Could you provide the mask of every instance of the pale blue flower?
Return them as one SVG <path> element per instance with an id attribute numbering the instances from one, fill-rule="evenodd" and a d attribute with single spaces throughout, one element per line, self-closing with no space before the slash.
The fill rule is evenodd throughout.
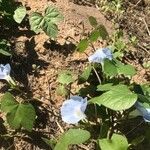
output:
<path id="1" fill-rule="evenodd" d="M 97 50 L 93 55 L 89 56 L 88 60 L 91 62 L 96 63 L 103 63 L 104 59 L 106 59 L 106 58 L 110 60 L 114 59 L 113 58 L 113 56 L 111 50 L 108 48 L 101 48 Z"/>
<path id="2" fill-rule="evenodd" d="M 11 68 L 9 64 L 3 65 L 4 64 L 0 64 L 0 79 L 7 80 L 11 85 L 16 86 L 16 84 L 13 79 L 12 79 L 10 75 L 11 69 Z"/>
<path id="3" fill-rule="evenodd" d="M 135 106 L 136 108 L 140 113 L 143 117 L 143 118 L 145 121 L 146 122 L 150 122 L 150 108 L 146 108 L 141 104 L 143 103 L 137 102 L 136 101 Z"/>
<path id="4" fill-rule="evenodd" d="M 68 100 L 64 101 L 61 108 L 61 116 L 63 121 L 69 124 L 74 124 L 78 123 L 78 122 L 86 117 L 86 115 L 84 113 L 87 106 L 87 98 L 82 99 L 84 98 L 81 97 L 79 96 L 73 96 Z"/>
<path id="5" fill-rule="evenodd" d="M 11 68 L 9 64 L 3 65 L 4 64 L 0 64 L 0 79 L 8 80 L 8 79 L 10 75 Z"/>

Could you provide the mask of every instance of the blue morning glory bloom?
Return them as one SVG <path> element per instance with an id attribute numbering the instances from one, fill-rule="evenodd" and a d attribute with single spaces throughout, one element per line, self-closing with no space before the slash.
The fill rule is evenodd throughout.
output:
<path id="1" fill-rule="evenodd" d="M 0 79 L 2 79 L 8 81 L 11 85 L 16 86 L 16 84 L 13 80 L 10 75 L 11 69 L 11 68 L 9 64 L 3 65 L 4 64 L 0 64 Z"/>
<path id="2" fill-rule="evenodd" d="M 73 96 L 68 100 L 64 101 L 61 108 L 61 116 L 63 121 L 69 124 L 74 124 L 78 123 L 78 122 L 86 117 L 86 115 L 84 113 L 87 106 L 87 98 L 82 99 L 84 98 L 81 97 L 79 96 Z"/>
<path id="3" fill-rule="evenodd" d="M 9 78 L 10 74 L 11 68 L 9 64 L 3 65 L 4 64 L 0 64 L 0 79 L 4 79 L 7 80 Z"/>
<path id="4" fill-rule="evenodd" d="M 89 56 L 88 60 L 91 62 L 96 63 L 103 63 L 104 59 L 106 59 L 106 58 L 110 60 L 114 59 L 113 58 L 113 56 L 111 50 L 108 48 L 101 48 L 97 50 L 93 55 Z"/>
<path id="5" fill-rule="evenodd" d="M 143 103 L 137 102 L 135 104 L 136 109 L 140 112 L 141 116 L 142 115 L 145 122 L 150 122 L 150 108 L 146 108 L 141 104 Z"/>

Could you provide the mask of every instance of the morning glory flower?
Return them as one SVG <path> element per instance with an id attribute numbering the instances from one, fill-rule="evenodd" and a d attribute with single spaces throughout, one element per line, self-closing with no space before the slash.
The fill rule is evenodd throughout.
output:
<path id="1" fill-rule="evenodd" d="M 81 97 L 79 96 L 73 96 L 68 100 L 64 101 L 61 108 L 61 116 L 63 121 L 69 124 L 74 124 L 78 123 L 78 122 L 86 117 L 86 115 L 84 113 L 87 106 L 87 98 L 82 99 L 84 98 Z"/>
<path id="2" fill-rule="evenodd" d="M 9 78 L 10 74 L 11 68 L 9 64 L 3 65 L 4 64 L 0 64 L 0 79 L 8 80 L 7 79 Z"/>
<path id="3" fill-rule="evenodd" d="M 141 104 L 143 103 L 137 102 L 135 104 L 136 109 L 140 112 L 141 116 L 142 115 L 145 122 L 150 122 L 150 108 L 146 108 Z"/>
<path id="4" fill-rule="evenodd" d="M 11 84 L 15 85 L 15 83 L 10 76 L 10 74 L 11 68 L 9 64 L 3 65 L 4 64 L 0 64 L 0 79 L 6 80 Z"/>
<path id="5" fill-rule="evenodd" d="M 97 50 L 93 55 L 89 56 L 88 60 L 91 62 L 96 63 L 103 63 L 104 59 L 106 59 L 106 58 L 110 60 L 114 59 L 113 58 L 113 56 L 111 50 L 108 48 L 101 48 Z"/>

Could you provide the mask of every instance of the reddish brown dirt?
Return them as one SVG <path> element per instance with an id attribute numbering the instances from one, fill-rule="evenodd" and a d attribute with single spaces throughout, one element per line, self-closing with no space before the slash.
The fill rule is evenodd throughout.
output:
<path id="1" fill-rule="evenodd" d="M 54 2 L 46 0 L 20 0 L 22 4 L 30 8 L 28 11 L 29 16 L 32 12 L 37 11 L 42 13 L 48 5 L 54 5 L 61 11 L 64 16 L 64 20 L 59 25 L 59 33 L 57 38 L 55 42 L 50 41 L 48 36 L 43 33 L 37 35 L 27 34 L 28 30 L 24 28 L 20 28 L 25 34 L 21 35 L 21 33 L 11 40 L 15 42 L 14 48 L 16 52 L 20 55 L 26 56 L 27 52 L 32 51 L 29 57 L 30 63 L 27 59 L 23 59 L 26 68 L 22 68 L 21 72 L 19 76 L 18 81 L 20 81 L 19 77 L 20 78 L 24 78 L 24 72 L 28 72 L 27 74 L 25 73 L 28 83 L 21 83 L 28 86 L 34 99 L 38 99 L 42 102 L 42 106 L 39 106 L 39 113 L 41 113 L 41 118 L 37 118 L 40 124 L 39 127 L 34 130 L 34 134 L 30 136 L 35 140 L 31 140 L 27 135 L 21 135 L 21 138 L 16 138 L 14 139 L 16 143 L 10 146 L 20 150 L 46 149 L 39 141 L 40 135 L 35 131 L 38 131 L 41 135 L 45 135 L 50 138 L 57 137 L 68 127 L 61 121 L 60 116 L 59 109 L 61 105 L 65 98 L 56 94 L 56 90 L 58 86 L 57 79 L 58 73 L 62 70 L 69 69 L 76 73 L 80 72 L 86 64 L 87 60 L 87 56 L 84 54 L 80 54 L 75 51 L 75 46 L 79 40 L 85 36 L 90 30 L 91 32 L 91 27 L 88 21 L 88 16 L 94 16 L 98 22 L 104 24 L 110 34 L 113 32 L 113 27 L 112 23 L 105 19 L 105 17 L 94 7 L 85 6 L 81 6 L 74 4 L 68 0 L 57 0 Z M 145 82 L 145 79 L 142 78 L 145 73 L 142 68 L 137 67 L 141 75 L 135 78 L 136 81 Z M 31 71 L 28 70 L 28 66 L 30 65 L 29 69 L 30 67 L 36 64 L 40 68 L 33 72 L 33 66 Z M 106 44 L 104 43 L 96 43 L 95 47 L 101 47 Z M 93 150 L 89 147 L 86 147 L 82 146 L 78 150 L 82 149 L 86 149 Z M 87 55 L 91 53 L 90 47 L 87 51 Z M 13 73 L 16 77 L 18 72 L 17 71 Z M 73 85 L 74 89 L 79 88 L 75 85 Z M 137 62 L 132 62 L 136 67 Z M 18 65 L 19 69 L 23 66 Z"/>

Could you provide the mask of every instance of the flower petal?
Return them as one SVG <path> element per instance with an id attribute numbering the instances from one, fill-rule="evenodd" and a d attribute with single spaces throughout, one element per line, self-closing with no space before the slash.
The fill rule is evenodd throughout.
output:
<path id="1" fill-rule="evenodd" d="M 88 60 L 91 62 L 100 63 L 101 63 L 105 60 L 104 59 L 108 58 L 106 59 L 112 60 L 113 56 L 111 50 L 108 48 L 101 48 L 103 49 L 98 49 L 93 55 L 89 56 Z"/>
<path id="2" fill-rule="evenodd" d="M 7 79 L 8 75 L 9 76 L 11 69 L 10 65 L 8 64 L 5 65 L 1 64 L 0 65 L 0 79 Z"/>
<path id="3" fill-rule="evenodd" d="M 78 96 L 72 96 L 71 99 L 65 101 L 65 103 L 64 101 L 62 106 L 61 108 L 61 112 L 62 120 L 67 123 L 72 124 L 78 123 L 78 122 L 86 117 L 84 113 L 85 110 L 87 106 L 87 101 L 86 97 L 84 100 L 82 97 Z"/>

